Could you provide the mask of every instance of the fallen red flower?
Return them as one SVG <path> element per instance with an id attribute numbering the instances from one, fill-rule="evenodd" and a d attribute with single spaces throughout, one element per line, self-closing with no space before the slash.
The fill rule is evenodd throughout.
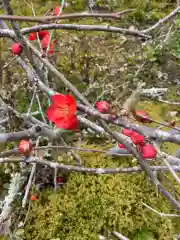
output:
<path id="1" fill-rule="evenodd" d="M 154 145 L 148 144 L 145 145 L 140 148 L 140 150 L 141 156 L 146 159 L 149 159 L 147 158 L 151 159 L 156 157 L 157 153 L 154 147 L 152 146 Z"/>
<path id="2" fill-rule="evenodd" d="M 78 126 L 78 121 L 76 115 L 75 117 L 76 107 L 76 102 L 74 98 L 70 95 L 69 94 L 65 95 L 61 94 L 56 94 L 52 96 L 52 103 L 49 107 L 46 114 L 49 120 L 55 123 L 56 127 L 72 130 L 76 130 Z"/>
<path id="3" fill-rule="evenodd" d="M 95 106 L 99 112 L 104 113 L 108 113 L 110 109 L 110 104 L 106 101 L 99 101 L 97 102 L 96 102 Z"/>

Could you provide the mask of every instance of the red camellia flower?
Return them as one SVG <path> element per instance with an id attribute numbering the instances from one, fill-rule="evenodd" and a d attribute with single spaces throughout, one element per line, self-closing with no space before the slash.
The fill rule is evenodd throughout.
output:
<path id="1" fill-rule="evenodd" d="M 97 102 L 96 102 L 95 106 L 99 112 L 104 113 L 108 113 L 110 109 L 110 104 L 106 101 L 99 101 Z"/>
<path id="2" fill-rule="evenodd" d="M 134 144 L 137 145 L 144 145 L 145 138 L 143 137 L 145 136 L 138 134 L 140 133 L 134 132 L 133 133 L 131 136 L 131 139 Z"/>
<path id="3" fill-rule="evenodd" d="M 33 147 L 31 142 L 26 140 L 21 140 L 18 147 L 18 151 L 24 155 L 27 156 L 31 153 Z"/>
<path id="4" fill-rule="evenodd" d="M 61 6 L 56 6 L 53 11 L 53 14 L 54 16 L 58 16 L 61 8 Z M 62 15 L 62 13 L 59 14 Z"/>
<path id="5" fill-rule="evenodd" d="M 122 144 L 118 143 L 118 148 L 125 149 L 127 148 Z"/>
<path id="6" fill-rule="evenodd" d="M 124 128 L 122 130 L 122 134 L 123 134 L 130 137 L 134 132 L 134 131 Z"/>
<path id="7" fill-rule="evenodd" d="M 151 123 L 151 119 L 150 121 L 148 113 L 142 110 L 138 110 L 140 111 L 136 111 L 136 115 L 140 116 L 141 118 L 142 116 L 141 122 L 144 123 Z"/>
<path id="8" fill-rule="evenodd" d="M 156 157 L 157 153 L 154 147 L 152 146 L 154 145 L 148 144 L 145 145 L 140 148 L 141 156 L 146 159 L 147 158 L 151 159 Z"/>
<path id="9" fill-rule="evenodd" d="M 76 115 L 75 117 L 76 107 L 76 102 L 74 98 L 70 95 L 69 94 L 65 95 L 61 94 L 56 94 L 52 96 L 52 103 L 49 107 L 46 114 L 49 120 L 55 123 L 56 127 L 72 130 L 76 130 L 78 126 L 78 121 Z"/>
<path id="10" fill-rule="evenodd" d="M 12 45 L 11 50 L 13 54 L 18 55 L 20 55 L 22 51 L 22 47 L 20 43 L 15 43 L 13 44 Z"/>

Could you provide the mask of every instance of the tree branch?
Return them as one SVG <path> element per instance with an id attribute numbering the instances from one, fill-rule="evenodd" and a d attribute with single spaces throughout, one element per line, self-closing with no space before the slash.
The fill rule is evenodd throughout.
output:
<path id="1" fill-rule="evenodd" d="M 177 7 L 177 8 L 170 13 L 170 14 L 163 18 L 159 20 L 156 24 L 152 26 L 147 29 L 140 31 L 143 33 L 148 33 L 155 29 L 159 27 L 163 24 L 165 23 L 175 16 L 176 16 L 176 14 L 180 11 L 180 7 Z"/>
<path id="2" fill-rule="evenodd" d="M 138 31 L 120 28 L 107 25 L 87 25 L 69 24 L 59 24 L 54 23 L 50 24 L 46 24 L 42 25 L 34 26 L 30 28 L 25 28 L 21 30 L 21 32 L 24 36 L 24 34 L 28 34 L 32 32 L 38 32 L 42 30 L 48 30 L 53 29 L 60 30 L 67 30 L 86 31 L 101 31 L 106 32 L 119 33 L 132 36 L 139 37 L 146 39 L 151 39 L 151 36 L 145 34 Z M 8 37 L 12 39 L 16 38 L 15 37 L 14 32 L 11 30 L 5 30 L 1 29 L 0 32 L 0 37 Z"/>
<path id="3" fill-rule="evenodd" d="M 24 21 L 33 22 L 48 23 L 51 21 L 57 20 L 70 19 L 89 18 L 107 18 L 118 19 L 123 15 L 130 12 L 135 11 L 135 9 L 128 9 L 120 12 L 108 13 L 90 13 L 86 12 L 78 13 L 64 14 L 60 16 L 44 16 L 40 17 L 32 16 L 26 16 L 4 15 L 0 15 L 0 20 L 7 20 Z"/>

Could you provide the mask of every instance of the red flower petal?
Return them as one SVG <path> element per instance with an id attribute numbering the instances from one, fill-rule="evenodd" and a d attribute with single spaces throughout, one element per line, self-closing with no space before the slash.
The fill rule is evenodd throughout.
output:
<path id="1" fill-rule="evenodd" d="M 41 45 L 43 49 L 47 49 L 49 43 L 50 37 L 49 35 L 45 35 L 41 41 Z"/>
<path id="2" fill-rule="evenodd" d="M 57 106 L 60 110 L 61 108 L 63 113 L 68 111 L 68 114 L 69 116 L 73 116 L 75 114 L 76 110 L 76 102 L 74 98 L 70 95 L 69 94 L 65 95 L 61 94 L 56 94 L 52 96 L 52 100 L 53 104 Z M 67 113 L 66 114 L 66 115 L 65 114 L 65 113 L 61 116 L 65 116 L 67 116 Z"/>
<path id="3" fill-rule="evenodd" d="M 123 128 L 122 130 L 122 134 L 123 134 L 130 137 L 130 136 L 135 132 L 126 128 Z"/>
<path id="4" fill-rule="evenodd" d="M 29 34 L 28 39 L 31 41 L 36 40 L 36 36 L 37 38 L 36 33 L 37 32 L 33 32 Z"/>
<path id="5" fill-rule="evenodd" d="M 141 135 L 138 133 L 134 132 L 131 136 L 131 138 L 132 142 L 136 145 L 144 145 L 144 143 L 145 139 L 143 135 Z"/>
<path id="6" fill-rule="evenodd" d="M 48 119 L 53 122 L 56 121 L 57 117 L 56 119 L 55 112 L 57 108 L 55 105 L 50 105 L 47 110 L 46 113 Z"/>
<path id="7" fill-rule="evenodd" d="M 67 94 L 66 96 L 65 94 L 67 102 L 69 106 L 70 110 L 71 113 L 75 113 L 76 111 L 76 101 L 71 95 Z"/>
<path id="8" fill-rule="evenodd" d="M 38 32 L 38 37 L 39 35 L 40 40 L 43 40 L 43 38 L 50 35 L 49 31 L 47 30 L 43 30 Z"/>
<path id="9" fill-rule="evenodd" d="M 69 109 L 68 105 L 63 105 L 60 107 L 58 107 L 54 104 L 50 106 L 49 107 L 47 110 L 46 114 L 49 120 L 53 122 L 55 122 L 59 120 L 62 121 L 62 119 L 67 118 L 71 118 L 71 117 L 75 115 L 73 113 L 73 115 L 69 113 Z"/>
<path id="10" fill-rule="evenodd" d="M 55 123 L 56 127 L 61 128 L 68 130 L 77 130 L 78 126 L 78 120 L 76 116 L 72 116 L 74 117 L 67 118 L 63 118 L 55 121 Z"/>
<path id="11" fill-rule="evenodd" d="M 53 15 L 55 16 L 59 16 L 58 15 L 60 11 L 61 6 L 56 6 L 53 11 Z M 62 15 L 62 14 L 63 13 L 59 14 Z"/>
<path id="12" fill-rule="evenodd" d="M 51 100 L 52 98 L 52 103 L 57 106 L 57 107 L 62 105 L 63 103 L 63 105 L 66 104 L 66 99 L 65 95 L 61 94 L 54 94 L 53 96 L 52 94 Z"/>
<path id="13" fill-rule="evenodd" d="M 118 143 L 118 148 L 125 149 L 127 148 L 122 144 Z"/>
<path id="14" fill-rule="evenodd" d="M 147 158 L 151 159 L 156 157 L 157 153 L 154 147 L 152 146 L 154 145 L 149 144 L 145 144 L 147 145 L 142 146 L 140 150 L 141 154 L 142 157 L 146 159 Z"/>

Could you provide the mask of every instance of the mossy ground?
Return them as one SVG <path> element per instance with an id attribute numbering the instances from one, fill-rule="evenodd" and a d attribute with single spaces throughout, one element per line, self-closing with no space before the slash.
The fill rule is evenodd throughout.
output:
<path id="1" fill-rule="evenodd" d="M 160 211 L 166 213 L 174 211 L 167 201 L 162 196 L 157 196 L 155 190 L 149 182 L 144 173 L 107 175 L 95 175 L 71 173 L 67 183 L 57 193 L 52 190 L 44 190 L 40 195 L 37 201 L 32 203 L 25 228 L 20 239 L 55 240 L 62 240 L 98 239 L 98 234 L 106 235 L 108 231 L 117 230 L 131 239 L 142 240 L 151 239 L 169 240 L 180 231 L 179 218 L 163 218 L 153 213 L 143 206 L 142 201 Z M 112 90 L 101 98 L 117 98 L 123 89 L 117 86 L 121 85 L 126 81 L 131 81 L 135 73 L 146 60 L 145 66 L 138 76 L 138 81 L 142 79 L 149 86 L 160 85 L 164 79 L 157 79 L 158 72 L 168 73 L 168 79 L 173 80 L 180 76 L 179 62 L 173 59 L 167 46 L 168 50 L 154 50 L 155 46 L 149 45 L 144 47 L 138 42 L 118 34 L 89 32 L 89 33 L 73 31 L 69 33 L 65 31 L 57 31 L 56 36 L 57 41 L 56 48 L 57 52 L 56 57 L 52 60 L 57 66 L 81 92 L 86 91 L 89 86 L 86 81 L 97 82 L 99 87 L 87 97 L 92 102 L 105 90 L 103 85 Z M 138 8 L 135 12 L 124 17 L 116 22 L 110 21 L 111 25 L 126 27 L 132 25 L 142 29 L 164 16 L 174 8 L 176 3 L 172 4 L 168 1 L 151 1 L 151 12 L 145 12 L 145 1 L 137 0 L 129 1 L 117 1 L 113 9 L 117 11 L 129 8 Z M 85 166 L 98 167 L 108 167 L 131 166 L 136 165 L 129 159 L 107 157 L 101 154 L 80 153 Z M 159 122 L 165 119 L 168 110 L 176 110 L 173 106 L 151 101 L 144 101 L 137 107 L 147 110 L 151 118 Z M 59 2 L 51 1 L 33 0 L 33 4 L 36 15 L 42 15 Z M 15 0 L 11 0 L 16 15 L 32 15 L 32 9 L 27 6 L 24 1 L 19 1 L 19 6 Z M 24 86 L 15 95 L 16 103 L 19 111 L 25 112 L 30 101 L 24 98 Z M 85 7 L 83 0 L 69 1 L 70 5 L 66 8 L 66 12 L 84 11 Z M 82 147 L 89 148 L 107 148 L 113 145 L 108 143 L 92 145 L 92 140 Z M 163 149 L 173 154 L 178 146 L 174 144 L 164 144 Z M 6 41 L 0 45 L 4 48 L 3 59 L 11 58 Z M 99 24 L 99 20 L 87 19 L 76 21 L 83 24 Z M 178 35 L 172 43 L 172 47 L 177 53 L 178 43 Z M 55 84 L 56 89 L 66 90 L 57 80 Z M 17 71 L 17 66 L 13 65 L 11 69 L 12 75 Z M 4 85 L 11 87 L 6 75 Z M 30 26 L 30 23 L 21 23 L 22 27 Z M 30 5 L 32 1 L 27 1 Z"/>
<path id="2" fill-rule="evenodd" d="M 133 235 L 137 229 L 147 229 L 154 235 L 154 239 L 172 239 L 172 236 L 180 230 L 178 217 L 173 219 L 160 217 L 150 211 L 142 205 L 142 202 L 146 203 L 162 212 L 174 212 L 171 207 L 161 196 L 157 196 L 154 189 L 147 179 L 144 173 L 133 174 L 97 175 L 71 173 L 69 177 L 67 184 L 57 192 L 49 191 L 44 191 L 40 196 L 37 202 L 33 203 L 32 209 L 29 215 L 25 229 L 25 239 L 78 239 L 98 239 L 98 234 L 107 234 L 108 231 L 117 230 L 132 239 Z M 97 167 L 105 167 L 134 166 L 130 159 L 122 159 L 106 157 L 101 154 L 83 154 L 82 158 L 86 166 Z M 147 238 L 138 238 L 142 240 Z M 88 146 L 92 148 L 95 146 Z"/>

